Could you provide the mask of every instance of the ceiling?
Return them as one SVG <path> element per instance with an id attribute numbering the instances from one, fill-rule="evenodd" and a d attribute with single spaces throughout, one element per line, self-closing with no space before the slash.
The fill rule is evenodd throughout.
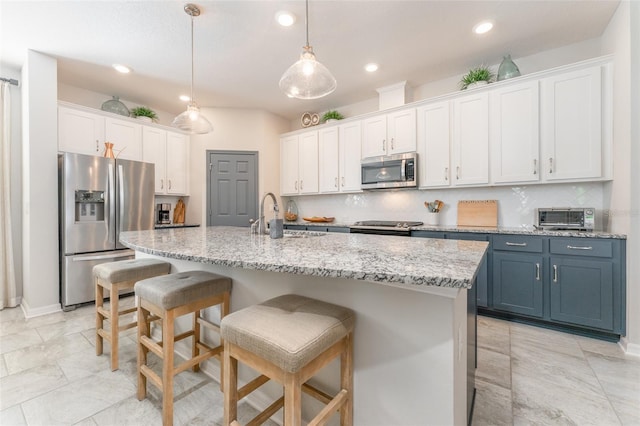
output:
<path id="1" fill-rule="evenodd" d="M 350 1 L 309 0 L 309 38 L 319 61 L 331 70 L 338 82 L 336 92 L 317 100 L 288 99 L 278 88 L 279 77 L 298 58 L 305 41 L 304 19 L 305 1 L 260 0 L 197 1 L 202 14 L 195 19 L 195 99 L 201 106 L 264 109 L 293 120 L 304 111 L 322 111 L 377 97 L 376 88 L 406 80 L 411 87 L 463 73 L 473 65 L 498 63 L 506 52 L 516 58 L 600 36 L 617 8 L 619 0 L 588 0 L 432 1 L 370 0 Z M 130 101 L 175 114 L 186 108 L 177 95 L 189 93 L 190 71 L 190 17 L 183 12 L 184 2 L 175 0 L 138 1 L 16 1 L 0 0 L 0 63 L 19 69 L 23 64 L 26 50 L 30 49 L 57 57 L 59 82 L 102 93 L 117 95 Z M 293 27 L 285 28 L 276 24 L 274 17 L 279 10 L 291 10 L 298 18 Z M 480 37 L 470 31 L 476 23 L 488 19 L 495 23 L 494 30 Z M 133 68 L 133 74 L 117 74 L 110 66 L 120 62 Z M 381 67 L 371 75 L 362 69 L 367 62 L 377 62 Z"/>

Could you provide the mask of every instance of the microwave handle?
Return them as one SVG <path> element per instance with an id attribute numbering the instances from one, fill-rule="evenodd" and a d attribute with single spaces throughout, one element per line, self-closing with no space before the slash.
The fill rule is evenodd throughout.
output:
<path id="1" fill-rule="evenodd" d="M 405 181 L 406 179 L 406 171 L 407 161 L 408 160 L 405 159 L 401 160 L 401 174 L 400 176 L 402 181 Z"/>

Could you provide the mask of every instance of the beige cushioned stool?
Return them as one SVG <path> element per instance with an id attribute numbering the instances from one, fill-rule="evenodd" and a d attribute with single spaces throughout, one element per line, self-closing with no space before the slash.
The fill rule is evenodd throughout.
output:
<path id="1" fill-rule="evenodd" d="M 203 318 L 201 310 L 220 304 L 220 317 L 224 318 L 229 312 L 231 285 L 231 278 L 204 271 L 187 271 L 139 281 L 135 285 L 135 294 L 139 297 L 138 314 L 138 390 L 137 394 L 139 401 L 146 397 L 147 378 L 162 391 L 163 397 L 162 417 L 164 426 L 173 424 L 173 379 L 175 375 L 190 368 L 198 372 L 200 362 L 215 356 L 222 360 L 223 340 L 217 347 L 212 347 L 201 341 L 200 325 L 205 326 L 219 333 L 219 327 Z M 174 345 L 176 341 L 192 336 L 192 358 L 174 367 Z M 174 321 L 178 316 L 194 313 L 193 329 L 175 336 Z M 162 359 L 162 373 L 161 377 L 147 366 L 148 350 Z M 162 342 L 155 342 L 150 336 L 150 322 L 160 318 L 162 322 Z"/>
<path id="2" fill-rule="evenodd" d="M 133 259 L 128 260 L 104 263 L 94 266 L 93 271 L 95 283 L 96 327 L 96 355 L 101 355 L 103 351 L 103 339 L 107 340 L 111 346 L 110 362 L 112 371 L 118 370 L 118 340 L 119 332 L 135 327 L 136 321 L 123 325 L 119 325 L 119 317 L 135 311 L 136 307 L 120 311 L 118 306 L 120 290 L 133 288 L 136 281 L 170 273 L 171 264 L 163 261 L 152 259 Z M 104 309 L 104 292 L 106 288 L 110 299 L 110 310 Z M 110 330 L 104 330 L 104 319 L 110 320 Z"/>
<path id="3" fill-rule="evenodd" d="M 301 391 L 306 392 L 328 405 L 308 424 L 321 424 L 329 419 L 334 412 L 339 410 L 341 425 L 351 425 L 353 421 L 353 373 L 352 360 L 353 356 L 352 335 L 356 314 L 350 309 L 302 296 L 290 294 L 275 298 L 228 315 L 221 321 L 221 331 L 224 342 L 224 375 L 225 425 L 237 425 L 237 402 L 270 379 L 282 383 L 285 395 L 252 420 L 250 424 L 262 424 L 284 405 L 284 426 L 301 426 Z M 333 397 L 305 383 L 337 356 L 341 356 L 340 377 L 340 391 Z M 239 390 L 237 386 L 237 372 L 238 360 L 262 374 Z"/>

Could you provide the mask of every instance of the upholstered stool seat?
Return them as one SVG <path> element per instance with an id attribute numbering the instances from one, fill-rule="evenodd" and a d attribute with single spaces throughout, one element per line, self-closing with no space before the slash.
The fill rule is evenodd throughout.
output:
<path id="1" fill-rule="evenodd" d="M 201 338 L 200 326 L 205 326 L 217 332 L 221 331 L 218 325 L 204 319 L 201 310 L 220 304 L 220 319 L 224 318 L 229 312 L 231 285 L 231 278 L 204 271 L 187 271 L 143 280 L 135 283 L 135 294 L 139 297 L 138 312 L 138 400 L 146 398 L 147 378 L 163 392 L 163 425 L 167 426 L 173 424 L 173 379 L 175 375 L 190 368 L 198 372 L 200 363 L 216 355 L 222 362 L 221 354 L 225 345 L 221 337 L 219 346 L 213 347 L 204 343 Z M 192 336 L 192 358 L 174 367 L 174 344 L 178 341 Z M 175 336 L 174 322 L 177 317 L 194 312 L 193 329 Z M 157 375 L 147 364 L 147 355 L 150 350 L 162 360 L 162 376 Z M 150 335 L 150 322 L 161 319 L 162 329 L 162 342 L 155 342 Z"/>
<path id="2" fill-rule="evenodd" d="M 94 266 L 93 271 L 95 283 L 96 325 L 96 354 L 100 356 L 103 352 L 103 339 L 107 340 L 111 346 L 110 362 L 112 370 L 118 370 L 118 342 L 119 332 L 135 327 L 136 322 L 120 325 L 118 317 L 134 312 L 136 307 L 119 311 L 119 294 L 120 290 L 133 289 L 136 281 L 169 273 L 171 266 L 168 262 L 152 259 L 133 259 L 128 260 L 104 263 Z M 104 309 L 104 290 L 107 290 L 110 300 L 110 310 Z M 111 321 L 110 330 L 104 330 L 104 319 Z"/>
<path id="3" fill-rule="evenodd" d="M 251 422 L 260 425 L 284 405 L 284 426 L 301 425 L 301 391 L 305 392 L 328 404 L 309 424 L 323 423 L 336 411 L 340 409 L 341 425 L 351 425 L 353 416 L 352 335 L 356 314 L 350 309 L 298 295 L 289 294 L 275 298 L 228 315 L 221 321 L 221 331 L 225 346 L 224 357 L 225 362 L 224 371 L 225 425 L 237 424 L 237 401 L 271 379 L 284 385 L 284 395 Z M 341 389 L 334 398 L 305 383 L 314 375 L 337 356 L 341 357 Z M 260 376 L 238 390 L 237 385 L 237 365 L 239 361 L 260 372 Z"/>

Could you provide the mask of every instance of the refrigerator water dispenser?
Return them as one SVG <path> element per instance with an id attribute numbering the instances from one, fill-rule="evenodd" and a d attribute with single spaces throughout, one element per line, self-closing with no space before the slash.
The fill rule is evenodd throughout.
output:
<path id="1" fill-rule="evenodd" d="M 104 191 L 76 190 L 75 193 L 75 222 L 93 222 L 104 221 Z"/>

